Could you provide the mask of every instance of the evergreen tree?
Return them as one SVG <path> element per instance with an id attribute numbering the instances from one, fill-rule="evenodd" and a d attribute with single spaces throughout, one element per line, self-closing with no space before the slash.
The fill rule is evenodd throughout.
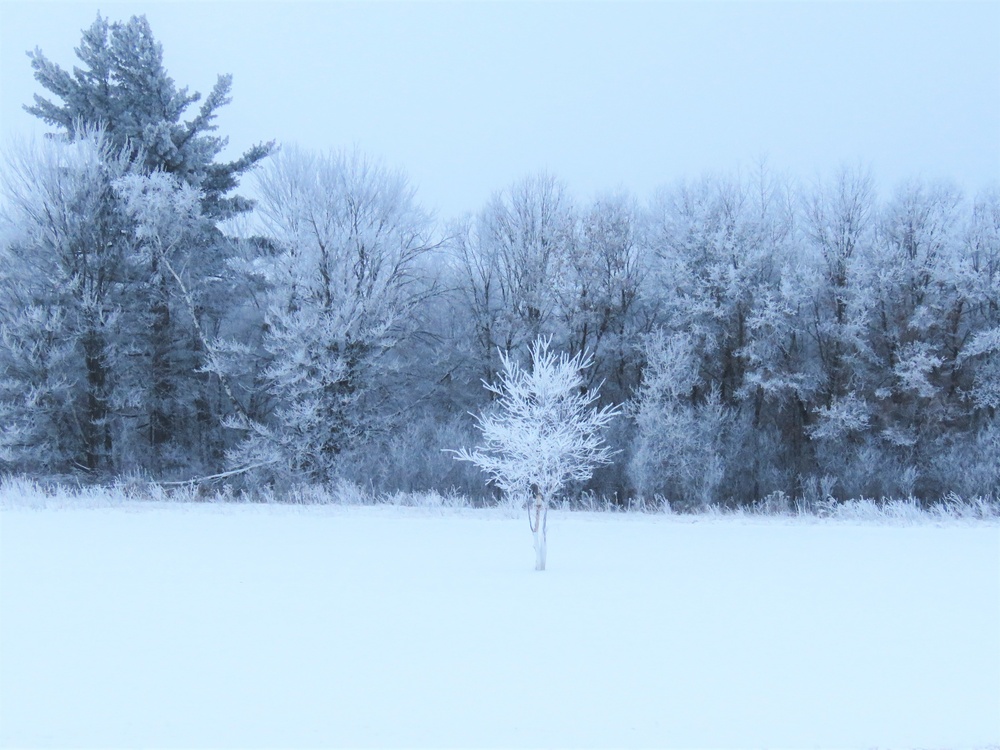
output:
<path id="1" fill-rule="evenodd" d="M 53 99 L 38 95 L 26 110 L 58 129 L 52 136 L 71 142 L 98 128 L 109 148 L 126 154 L 136 175 L 163 173 L 198 196 L 197 218 L 181 229 L 182 242 L 170 250 L 175 269 L 183 269 L 183 280 L 163 266 L 166 256 L 150 245 L 135 201 L 157 199 L 156 191 L 131 196 L 127 212 L 121 191 L 105 191 L 106 212 L 117 213 L 121 231 L 109 241 L 134 246 L 136 264 L 127 277 L 116 278 L 122 316 L 139 326 L 129 342 L 128 377 L 120 373 L 119 381 L 133 383 L 127 397 L 118 405 L 121 412 L 139 416 L 132 420 L 134 443 L 117 467 L 146 469 L 156 474 L 189 472 L 220 465 L 226 447 L 221 420 L 232 408 L 207 372 L 212 369 L 204 331 L 223 331 L 225 317 L 240 314 L 239 293 L 227 280 L 226 267 L 232 244 L 217 227 L 219 222 L 251 209 L 251 201 L 232 193 L 242 175 L 273 151 L 273 143 L 257 144 L 233 162 L 216 161 L 228 141 L 214 134 L 217 111 L 230 101 L 231 76 L 221 76 L 194 116 L 184 120 L 186 110 L 201 97 L 177 86 L 164 69 L 162 50 L 144 17 L 133 17 L 126 23 L 111 23 L 99 16 L 84 34 L 76 53 L 82 64 L 69 73 L 47 59 L 39 49 L 29 54 L 36 78 Z"/>
<path id="2" fill-rule="evenodd" d="M 201 100 L 200 93 L 189 93 L 187 87 L 178 89 L 164 68 L 162 46 L 156 41 L 144 16 L 133 17 L 126 23 L 110 23 L 99 15 L 89 29 L 84 30 L 81 44 L 75 51 L 84 67 L 75 67 L 71 74 L 46 58 L 39 48 L 29 53 L 36 80 L 62 103 L 35 94 L 33 105 L 24 108 L 74 140 L 82 128 L 103 127 L 111 144 L 129 148 L 144 161 L 146 171 L 163 170 L 202 191 L 204 214 L 218 220 L 249 209 L 252 204 L 245 198 L 227 195 L 238 186 L 239 178 L 274 150 L 273 142 L 255 145 L 233 162 L 215 162 L 229 140 L 215 135 L 217 111 L 231 101 L 232 76 L 222 74 L 192 120 L 181 120 L 187 108 Z"/>

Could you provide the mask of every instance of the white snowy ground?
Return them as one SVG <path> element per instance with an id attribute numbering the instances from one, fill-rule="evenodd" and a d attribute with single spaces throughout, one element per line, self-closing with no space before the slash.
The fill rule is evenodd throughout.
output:
<path id="1" fill-rule="evenodd" d="M 553 512 L 549 518 L 549 571 L 535 573 L 528 521 L 489 511 L 379 507 L 295 507 L 145 503 L 86 509 L 17 509 L 9 500 L 0 511 L 0 745 L 7 747 L 693 747 L 959 748 L 1000 745 L 1000 525 L 962 522 L 902 526 L 781 519 L 711 519 Z"/>

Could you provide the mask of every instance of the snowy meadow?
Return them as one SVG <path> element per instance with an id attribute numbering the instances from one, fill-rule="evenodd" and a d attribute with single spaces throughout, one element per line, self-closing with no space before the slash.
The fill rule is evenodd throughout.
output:
<path id="1" fill-rule="evenodd" d="M 128 499 L 123 493 L 55 494 L 8 482 L 0 499 L 0 739 L 2 747 L 895 747 L 986 747 L 1000 743 L 1000 530 L 996 522 L 898 511 L 830 518 L 575 512 L 553 509 L 549 521 L 549 570 L 535 573 L 527 517 L 506 510 L 454 507 L 432 495 L 376 505 L 276 505 Z"/>
<path id="2" fill-rule="evenodd" d="M 862 159 L 824 175 L 802 161 L 798 177 L 766 159 L 720 172 L 718 144 L 744 131 L 784 141 L 744 104 L 753 98 L 824 153 L 857 141 L 859 120 L 871 120 L 884 170 L 890 141 L 951 111 L 961 116 L 918 152 L 987 165 L 995 128 L 988 110 L 941 98 L 961 81 L 979 97 L 996 48 L 978 17 L 920 22 L 933 45 L 896 20 L 818 23 L 832 50 L 885 48 L 891 67 L 862 55 L 866 76 L 835 74 L 813 35 L 774 25 L 775 44 L 735 12 L 738 45 L 717 36 L 734 10 L 713 3 L 682 64 L 670 62 L 660 33 L 685 4 L 599 4 L 613 24 L 574 4 L 553 28 L 579 47 L 583 67 L 555 51 L 544 23 L 487 23 L 481 30 L 519 53 L 520 72 L 449 22 L 394 65 L 387 36 L 350 25 L 357 9 L 330 2 L 328 25 L 306 10 L 325 52 L 280 76 L 274 39 L 308 49 L 291 3 L 260 4 L 242 20 L 283 17 L 267 44 L 251 44 L 247 24 L 225 24 L 240 43 L 192 44 L 187 8 L 150 12 L 157 24 L 183 18 L 178 55 L 248 49 L 297 101 L 294 108 L 264 104 L 267 76 L 256 74 L 242 89 L 224 72 L 203 98 L 168 72 L 164 49 L 146 16 L 92 19 L 74 48 L 41 31 L 20 72 L 38 85 L 23 107 L 53 137 L 0 144 L 0 747 L 644 747 L 1000 748 L 1000 186 L 923 177 L 885 185 Z M 384 124 L 431 153 L 417 129 L 428 105 L 458 130 L 431 127 L 463 174 L 493 179 L 449 132 L 486 133 L 503 181 L 471 212 L 437 213 L 404 170 L 360 146 L 403 156 L 375 135 Z M 504 154 L 499 136 L 559 146 L 538 164 L 567 165 L 599 181 L 601 159 L 613 165 L 613 190 L 598 192 Z M 486 94 L 489 104 L 457 107 L 488 119 L 467 128 L 425 91 L 418 106 L 386 93 L 389 79 Z M 352 105 L 342 76 L 363 81 L 365 55 L 329 41 L 334 28 L 377 57 L 377 82 L 359 86 L 406 115 L 346 126 L 369 106 Z M 802 85 L 814 59 L 834 85 L 819 87 L 823 112 L 854 113 L 824 142 Z M 658 120 L 704 132 L 713 157 L 700 178 L 676 160 L 698 139 L 673 135 Z M 622 99 L 625 79 L 604 66 L 615 57 L 641 62 L 641 101 Z M 477 76 L 474 87 L 418 70 L 425 55 Z M 705 49 L 735 69 L 693 86 Z M 970 76 L 931 61 L 958 38 Z M 520 127 L 511 102 L 528 101 L 521 76 L 545 94 Z M 773 76 L 745 61 L 787 47 L 791 56 Z M 737 117 L 700 116 L 725 132 L 697 126 L 703 103 L 728 100 Z M 302 119 L 323 123 L 323 143 L 288 137 Z M 892 125 L 857 98 L 867 87 L 892 107 Z M 312 83 L 338 111 L 321 119 L 307 106 Z M 402 7 L 380 21 L 420 41 L 419 24 L 400 23 Z M 544 40 L 545 65 L 530 62 L 527 30 Z M 622 166 L 632 161 L 652 171 L 631 187 Z M 656 137 L 644 146 L 631 128 L 645 121 Z M 592 43 L 576 24 L 586 15 L 600 33 Z M 591 115 L 602 121 L 600 138 L 580 129 Z M 755 96 L 757 78 L 787 90 Z M 935 118 L 897 103 L 935 104 Z M 18 14 L 4 8 L 5 46 Z M 619 37 L 628 54 L 612 54 L 604 43 Z M 911 70 L 916 89 L 888 73 Z M 576 139 L 585 155 L 559 154 Z M 495 67 L 513 88 L 491 84 Z"/>

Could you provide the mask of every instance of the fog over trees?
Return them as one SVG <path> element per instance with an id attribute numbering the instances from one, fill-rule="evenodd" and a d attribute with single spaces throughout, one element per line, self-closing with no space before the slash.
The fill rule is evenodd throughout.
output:
<path id="1" fill-rule="evenodd" d="M 435 490 L 490 495 L 477 468 L 444 452 L 476 445 L 476 414 L 489 414 L 497 394 L 481 386 L 518 361 L 528 367 L 531 343 L 544 338 L 553 351 L 591 363 L 579 388 L 599 395 L 595 407 L 624 406 L 607 433 L 612 462 L 564 489 L 624 501 L 661 497 L 682 508 L 798 498 L 811 502 L 857 498 L 995 495 L 1000 477 L 1000 186 L 970 197 L 952 185 L 913 180 L 881 198 L 873 175 L 854 165 L 818 183 L 802 183 L 760 168 L 669 184 L 648 197 L 613 191 L 582 202 L 554 174 L 538 173 L 501 187 L 475 216 L 431 218 L 404 174 L 354 150 L 311 152 L 262 142 L 232 162 L 217 161 L 226 141 L 215 133 L 214 117 L 229 100 L 230 79 L 224 76 L 187 121 L 199 97 L 173 84 L 145 18 L 118 23 L 99 18 L 83 35 L 74 72 L 63 71 L 36 49 L 30 62 L 44 92 L 27 109 L 54 128 L 51 139 L 7 147 L 0 170 L 0 471 L 99 482 L 130 475 L 172 482 L 226 473 L 225 482 L 247 489 L 352 481 L 379 491 Z M 235 193 L 243 179 L 254 184 L 257 204 Z"/>

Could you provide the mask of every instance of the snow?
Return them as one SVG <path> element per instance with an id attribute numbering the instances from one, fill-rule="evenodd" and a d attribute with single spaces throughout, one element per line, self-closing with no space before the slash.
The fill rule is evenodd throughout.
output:
<path id="1" fill-rule="evenodd" d="M 912 525 L 550 512 L 548 572 L 535 573 L 528 522 L 497 511 L 376 507 L 124 503 L 105 507 L 20 508 L 8 501 L 0 512 L 0 745 L 7 747 L 544 747 L 976 747 L 1000 744 L 1000 527 L 993 523 L 928 523 Z"/>

